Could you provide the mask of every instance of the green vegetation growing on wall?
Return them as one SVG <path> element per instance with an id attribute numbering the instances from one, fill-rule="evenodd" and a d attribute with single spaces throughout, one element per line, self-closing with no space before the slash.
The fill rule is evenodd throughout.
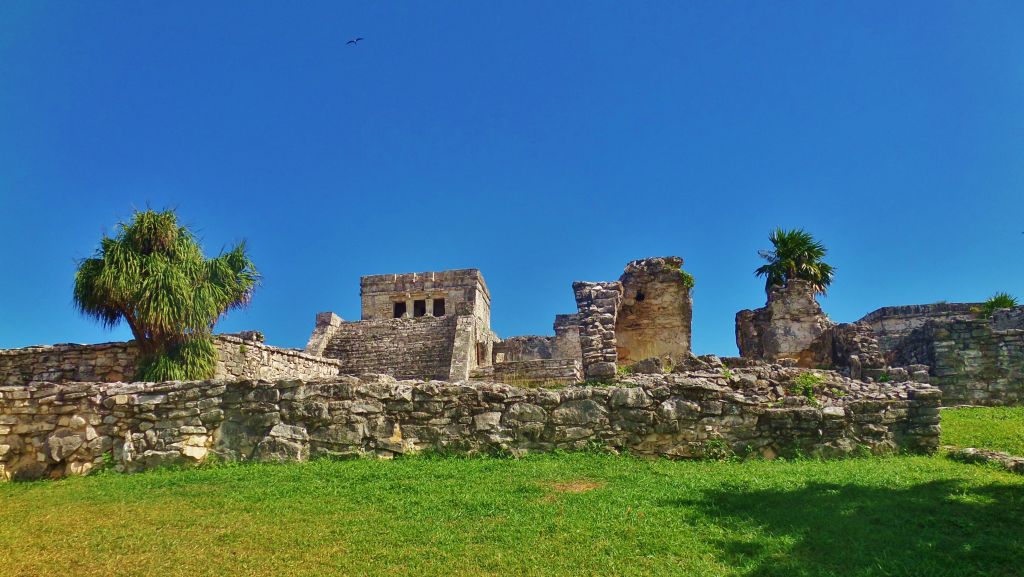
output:
<path id="1" fill-rule="evenodd" d="M 792 384 L 789 389 L 792 394 L 802 396 L 812 403 L 817 403 L 816 392 L 816 388 L 824 382 L 825 377 L 821 374 L 810 372 L 804 372 L 794 378 Z"/>
<path id="2" fill-rule="evenodd" d="M 693 275 L 684 270 L 680 268 L 679 273 L 683 279 L 683 283 L 686 288 L 691 289 L 695 286 L 695 280 Z"/>
<path id="3" fill-rule="evenodd" d="M 217 360 L 217 353 L 211 337 L 213 326 L 226 311 L 247 305 L 258 282 L 258 274 L 242 243 L 212 259 L 206 259 L 193 234 L 179 224 L 173 211 L 158 212 L 147 210 L 134 214 L 130 222 L 119 224 L 116 236 L 103 238 L 95 255 L 81 261 L 75 278 L 74 301 L 81 312 L 112 328 L 122 321 L 128 324 L 140 349 L 139 379 L 153 381 L 212 378 Z"/>
<path id="4" fill-rule="evenodd" d="M 1018 300 L 1009 294 L 1004 292 L 998 292 L 978 306 L 973 308 L 973 312 L 982 318 L 990 318 L 996 310 L 1012 308 L 1019 306 Z"/>

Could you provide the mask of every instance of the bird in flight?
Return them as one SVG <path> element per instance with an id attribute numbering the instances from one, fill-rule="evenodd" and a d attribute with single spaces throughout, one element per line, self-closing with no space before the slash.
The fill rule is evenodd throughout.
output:
<path id="1" fill-rule="evenodd" d="M 345 44 L 350 45 L 358 45 L 356 44 L 364 38 L 360 37 L 357 37 L 350 40 Z"/>

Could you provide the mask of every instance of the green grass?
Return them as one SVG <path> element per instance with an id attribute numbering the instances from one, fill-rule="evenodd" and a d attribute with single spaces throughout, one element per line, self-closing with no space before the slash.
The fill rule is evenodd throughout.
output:
<path id="1" fill-rule="evenodd" d="M 942 413 L 942 443 L 963 448 L 970 447 L 1006 452 L 1018 456 L 1024 456 L 1024 407 L 969 407 L 965 408 L 944 409 Z"/>
<path id="2" fill-rule="evenodd" d="M 1024 550 L 1020 521 L 1024 516 L 1024 478 L 992 467 L 962 464 L 940 457 L 899 457 L 820 461 L 679 462 L 579 453 L 512 459 L 413 458 L 393 460 L 316 461 L 302 464 L 225 466 L 191 470 L 161 470 L 135 475 L 104 474 L 52 482 L 10 483 L 0 486 L 0 567 L 5 577 L 48 575 L 270 576 L 403 575 L 432 576 L 521 575 L 738 575 L 765 576 L 1020 575 Z"/>

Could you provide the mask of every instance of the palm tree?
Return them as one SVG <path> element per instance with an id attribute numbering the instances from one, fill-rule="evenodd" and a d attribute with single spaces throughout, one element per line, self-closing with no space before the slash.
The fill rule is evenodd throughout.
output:
<path id="1" fill-rule="evenodd" d="M 765 290 L 768 294 L 774 286 L 786 286 L 789 280 L 797 279 L 809 282 L 816 294 L 825 294 L 833 278 L 834 268 L 822 260 L 827 253 L 827 249 L 810 234 L 801 229 L 787 230 L 778 227 L 770 234 L 769 239 L 773 245 L 773 250 L 761 250 L 758 254 L 768 262 L 755 270 L 755 276 L 764 276 L 766 280 Z"/>
<path id="2" fill-rule="evenodd" d="M 228 311 L 248 304 L 260 277 L 245 251 L 244 242 L 212 259 L 206 259 L 192 232 L 178 225 L 174 211 L 158 212 L 148 210 L 134 214 L 130 222 L 119 224 L 116 236 L 103 238 L 94 257 L 82 260 L 75 276 L 74 302 L 83 314 L 95 318 L 107 328 L 113 328 L 123 320 L 130 328 L 140 351 L 139 378 L 152 381 L 212 378 L 218 356 L 211 337 L 216 321 Z"/>

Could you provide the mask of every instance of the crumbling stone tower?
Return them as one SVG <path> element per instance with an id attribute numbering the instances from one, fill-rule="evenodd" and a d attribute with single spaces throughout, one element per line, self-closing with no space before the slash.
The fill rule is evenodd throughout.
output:
<path id="1" fill-rule="evenodd" d="M 677 362 L 691 353 L 692 315 L 691 280 L 682 270 L 683 259 L 675 256 L 640 259 L 629 262 L 618 282 L 577 282 L 573 284 L 577 305 L 580 343 L 584 373 L 587 378 L 603 378 L 615 375 L 617 366 L 627 366 L 644 359 L 654 357 Z"/>
<path id="2" fill-rule="evenodd" d="M 683 258 L 673 256 L 636 260 L 628 263 L 620 280 L 623 293 L 615 325 L 616 349 L 619 363 L 627 366 L 651 357 L 677 360 L 691 352 L 692 299 L 690 292 L 691 278 L 682 271 Z"/>

